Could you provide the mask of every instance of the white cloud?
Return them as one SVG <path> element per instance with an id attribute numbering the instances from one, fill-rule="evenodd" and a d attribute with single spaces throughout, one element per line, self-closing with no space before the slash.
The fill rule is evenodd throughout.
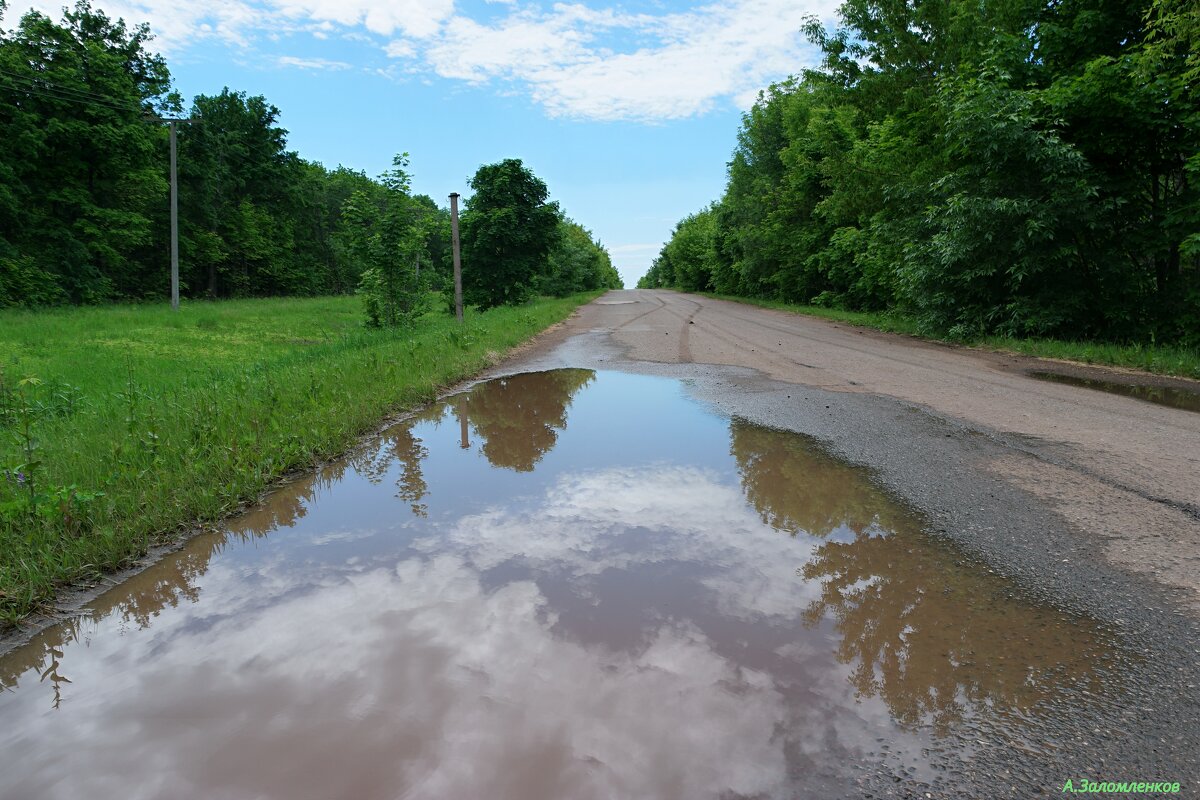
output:
<path id="1" fill-rule="evenodd" d="M 155 36 L 152 48 L 164 53 L 172 53 L 200 40 L 216 38 L 240 46 L 249 46 L 256 31 L 274 29 L 270 12 L 244 0 L 209 0 L 199 3 L 189 0 L 96 0 L 92 5 L 110 17 L 123 19 L 131 26 L 148 21 Z M 55 20 L 60 19 L 63 6 L 71 4 L 63 0 L 28 0 L 24 3 L 13 2 L 4 18 L 5 27 L 14 27 L 22 14 L 32 7 Z"/>
<path id="2" fill-rule="evenodd" d="M 407 40 L 397 39 L 389 42 L 385 47 L 385 53 L 390 58 L 410 58 L 416 55 L 417 51 L 413 43 Z"/>
<path id="3" fill-rule="evenodd" d="M 324 798 L 370 794 L 416 798 L 793 797 L 811 761 L 854 762 L 885 734 L 895 753 L 918 753 L 925 735 L 896 728 L 882 698 L 858 696 L 848 677 L 854 666 L 837 663 L 826 629 L 801 636 L 794 619 L 819 587 L 799 580 L 793 571 L 811 555 L 812 542 L 779 534 L 747 506 L 735 477 L 714 471 L 665 464 L 565 474 L 543 491 L 483 514 L 448 520 L 396 564 L 391 547 L 342 564 L 319 557 L 322 545 L 387 531 L 338 527 L 338 514 L 305 517 L 307 524 L 248 548 L 229 547 L 196 576 L 197 602 L 170 604 L 148 627 L 133 629 L 112 613 L 85 637 L 63 646 L 63 671 L 70 679 L 61 715 L 45 713 L 50 687 L 38 682 L 39 667 L 0 696 L 8 725 L 0 727 L 0 747 L 20 769 L 0 770 L 0 796 L 153 798 L 183 796 Z M 629 586 L 647 588 L 645 573 L 655 573 L 694 601 L 658 607 L 644 617 L 619 612 L 601 630 L 576 627 L 580 608 L 553 587 L 567 586 L 576 597 L 611 602 Z M 594 579 L 606 571 L 623 571 L 633 580 L 600 586 Z M 607 637 L 610 628 L 636 631 L 637 638 Z M 507 576 L 494 568 L 517 561 Z M 724 622 L 750 620 L 740 631 Z M 768 645 L 782 660 L 763 656 Z"/>
<path id="4" fill-rule="evenodd" d="M 725 0 L 687 12 L 661 15 L 630 15 L 578 5 L 556 5 L 549 13 L 527 9 L 517 10 L 495 25 L 484 25 L 464 17 L 453 18 L 427 51 L 429 66 L 441 76 L 477 82 L 496 80 L 520 83 L 551 115 L 595 119 L 665 120 L 701 114 L 726 97 L 744 107 L 752 102 L 759 87 L 798 70 L 808 62 L 799 28 L 810 13 L 829 18 L 835 5 L 827 0 L 805 4 L 784 0 Z M 644 43 L 625 52 L 611 49 L 606 34 L 622 33 Z"/>
<path id="5" fill-rule="evenodd" d="M 44 713 L 28 715 L 30 725 L 0 732 L 7 753 L 20 756 L 23 770 L 0 770 L 0 788 L 9 796 L 69 797 L 262 796 L 267 785 L 278 795 L 299 798 L 390 794 L 414 798 L 653 797 L 782 796 L 787 774 L 781 728 L 787 719 L 787 703 L 770 676 L 729 660 L 694 625 L 661 623 L 636 650 L 611 650 L 566 639 L 554 633 L 555 614 L 533 581 L 518 581 L 490 591 L 462 558 L 441 556 L 347 576 L 314 590 L 279 594 L 272 605 L 241 607 L 217 623 L 197 617 L 195 605 L 130 640 L 110 636 L 97 643 L 120 666 L 97 692 L 81 662 L 71 694 L 71 726 Z M 44 699 L 37 684 L 20 699 Z M 63 751 L 73 753 L 70 771 L 60 767 Z M 153 754 L 127 743 L 154 742 Z M 32 775 L 53 780 L 23 785 Z M 139 775 L 132 783 L 110 777 Z"/>
<path id="6" fill-rule="evenodd" d="M 812 556 L 812 542 L 779 535 L 745 504 L 740 486 L 721 482 L 714 474 L 696 468 L 661 465 L 647 468 L 619 468 L 563 476 L 533 508 L 520 512 L 502 508 L 460 518 L 450 531 L 440 531 L 415 545 L 436 552 L 451 548 L 480 570 L 492 569 L 514 557 L 541 570 L 566 571 L 579 579 L 639 564 L 679 562 L 724 564 L 721 571 L 699 580 L 712 591 L 716 606 L 727 616 L 741 618 L 790 617 L 816 597 L 818 586 L 795 580 L 795 570 Z M 620 535 L 629 530 L 637 530 L 635 547 Z"/>
<path id="7" fill-rule="evenodd" d="M 428 37 L 438 32 L 443 22 L 451 16 L 454 10 L 454 0 L 270 0 L 269 7 L 286 18 L 303 22 L 330 22 L 346 27 L 362 26 L 372 33 L 388 37 L 399 31 L 408 36 L 420 38 Z"/>
<path id="8" fill-rule="evenodd" d="M 289 56 L 282 56 L 276 59 L 276 63 L 280 66 L 314 70 L 342 70 L 349 69 L 353 66 L 345 62 L 329 60 L 320 58 L 305 58 Z"/>
<path id="9" fill-rule="evenodd" d="M 306 32 L 321 41 L 336 27 L 348 35 L 364 35 L 389 57 L 413 59 L 433 76 L 490 85 L 507 94 L 524 92 L 553 116 L 599 120 L 659 121 L 695 116 L 726 102 L 744 108 L 753 103 L 758 89 L 811 63 L 811 55 L 799 30 L 808 15 L 832 20 L 837 0 L 720 0 L 679 13 L 635 14 L 579 3 L 540 4 L 493 0 L 505 9 L 498 21 L 484 22 L 456 11 L 454 0 L 218 0 L 202 3 L 185 0 L 99 0 L 98 5 L 112 15 L 151 23 L 161 49 L 169 53 L 201 39 L 218 39 L 248 47 L 257 39 Z M 60 0 L 34 0 L 34 6 L 58 17 Z"/>

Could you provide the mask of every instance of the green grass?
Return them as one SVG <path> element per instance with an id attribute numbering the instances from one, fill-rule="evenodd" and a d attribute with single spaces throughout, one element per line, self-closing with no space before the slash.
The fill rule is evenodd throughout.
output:
<path id="1" fill-rule="evenodd" d="M 0 472 L 0 624 L 11 624 L 49 602 L 63 584 L 93 580 L 132 561 L 152 544 L 171 540 L 200 523 L 216 521 L 254 498 L 282 476 L 341 453 L 387 415 L 432 400 L 441 389 L 475 373 L 514 346 L 561 319 L 594 294 L 468 314 L 461 328 L 446 314 L 428 314 L 409 332 L 364 329 L 360 300 L 350 297 L 186 303 L 177 314 L 164 307 L 143 305 L 0 313 Z"/>
<path id="2" fill-rule="evenodd" d="M 985 337 L 976 342 L 971 342 L 972 346 L 1089 364 L 1123 367 L 1158 374 L 1200 379 L 1200 349 L 1153 345 L 1123 345 L 1099 342 L 1077 342 L 1047 339 L 1020 339 L 1009 337 Z"/>
<path id="3" fill-rule="evenodd" d="M 1031 356 L 1098 365 L 1123 367 L 1158 374 L 1200 379 L 1200 349 L 1155 345 L 1125 345 L 1097 342 L 991 336 L 967 341 L 953 340 L 953 343 L 984 349 L 1019 353 Z M 702 293 L 711 297 L 848 323 L 878 330 L 920 337 L 936 341 L 952 341 L 920 334 L 916 321 L 892 312 L 860 312 L 709 293 Z"/>

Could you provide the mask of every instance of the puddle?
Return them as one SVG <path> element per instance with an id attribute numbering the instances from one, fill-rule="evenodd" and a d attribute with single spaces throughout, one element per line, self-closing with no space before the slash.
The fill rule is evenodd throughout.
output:
<path id="1" fill-rule="evenodd" d="M 1042 380 L 1076 386 L 1130 397 L 1148 402 L 1188 411 L 1200 412 L 1200 394 L 1175 387 L 1165 386 L 1153 386 L 1083 378 L 1055 373 L 1043 372 L 1029 372 L 1029 376 Z"/>
<path id="2" fill-rule="evenodd" d="M 391 429 L 357 456 L 290 485 L 219 535 L 205 536 L 97 600 L 87 614 L 51 629 L 0 661 L 0 745 L 10 766 L 0 772 L 0 797 L 475 797 L 506 798 L 843 796 L 857 775 L 883 768 L 921 780 L 935 776 L 931 756 L 958 734 L 988 729 L 1017 744 L 1037 719 L 1096 701 L 1107 685 L 1108 648 L 1094 624 L 1024 601 L 1011 585 L 921 534 L 921 520 L 853 470 L 801 438 L 719 416 L 694 403 L 672 379 L 562 369 L 487 382 Z"/>

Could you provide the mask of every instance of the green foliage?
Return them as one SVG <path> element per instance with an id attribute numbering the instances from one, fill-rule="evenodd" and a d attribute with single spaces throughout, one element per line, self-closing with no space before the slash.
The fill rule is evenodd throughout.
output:
<path id="1" fill-rule="evenodd" d="M 464 301 L 484 309 L 506 304 L 521 304 L 533 293 L 536 276 L 547 274 L 549 267 L 548 257 L 558 240 L 560 214 L 557 204 L 547 200 L 547 186 L 517 159 L 507 159 L 495 164 L 481 166 L 469 183 L 475 194 L 468 200 L 462 222 L 463 274 Z"/>
<path id="2" fill-rule="evenodd" d="M 0 305 L 5 307 L 21 305 L 34 307 L 56 305 L 65 300 L 65 293 L 58 283 L 57 276 L 39 266 L 33 258 L 28 256 L 0 258 Z"/>
<path id="3" fill-rule="evenodd" d="M 984 73 L 981 77 L 949 80 L 938 96 L 944 101 L 946 173 L 932 186 L 933 194 L 914 242 L 905 251 L 899 274 L 899 293 L 926 327 L 962 337 L 994 332 L 1009 335 L 1045 335 L 1081 326 L 1096 335 L 1088 303 L 1096 288 L 1087 282 L 1091 241 L 1104 210 L 1085 157 L 1053 130 L 1045 129 L 1035 93 L 1010 89 L 1006 75 Z"/>
<path id="4" fill-rule="evenodd" d="M 742 296 L 859 310 L 909 313 L 926 333 L 972 338 L 988 334 L 1102 339 L 1111 341 L 1200 344 L 1200 96 L 1196 93 L 1198 13 L 1183 0 L 1094 0 L 1049 4 L 1010 0 L 981 5 L 966 0 L 913 4 L 849 0 L 840 7 L 842 27 L 829 32 L 814 21 L 806 30 L 826 55 L 822 67 L 766 89 L 743 119 L 724 197 L 711 208 L 682 222 L 639 285 L 708 289 Z"/>
<path id="5" fill-rule="evenodd" d="M 346 249 L 358 263 L 364 266 L 358 289 L 363 299 L 368 324 L 373 327 L 409 327 L 424 311 L 428 301 L 429 269 L 423 278 L 420 271 L 421 260 L 430 261 L 425 249 L 426 229 L 438 218 L 409 196 L 408 154 L 404 153 L 393 158 L 393 169 L 381 176 L 380 183 L 384 191 L 371 194 L 358 190 L 347 201 L 343 210 L 344 227 L 343 240 Z"/>
<path id="6" fill-rule="evenodd" d="M 23 17 L 14 31 L 0 33 L 0 142 L 0 246 L 3 304 L 42 304 L 65 299 L 75 302 L 96 302 L 118 295 L 137 283 L 140 270 L 135 254 L 151 242 L 156 205 L 166 192 L 165 172 L 159 168 L 166 136 L 162 130 L 145 122 L 144 116 L 169 108 L 169 75 L 163 59 L 145 50 L 151 35 L 145 26 L 129 29 L 82 1 L 64 11 L 61 25 L 32 10 Z"/>
<path id="7" fill-rule="evenodd" d="M 662 257 L 674 273 L 674 283 L 682 288 L 695 291 L 703 291 L 713 288 L 713 276 L 716 258 L 715 244 L 716 222 L 714 213 L 710 208 L 684 219 L 678 224 L 671 240 L 663 250 Z"/>
<path id="8" fill-rule="evenodd" d="M 563 218 L 558 222 L 557 240 L 548 254 L 547 272 L 534 277 L 534 289 L 538 294 L 561 297 L 580 292 L 622 288 L 622 282 L 605 247 L 594 239 L 590 231 L 569 219 Z"/>
<path id="9" fill-rule="evenodd" d="M 289 189 L 300 168 L 294 155 L 286 152 L 286 132 L 276 125 L 280 111 L 260 96 L 252 97 L 225 89 L 218 96 L 196 96 L 189 115 L 194 124 L 181 126 L 179 141 L 182 281 L 189 294 L 216 297 L 238 295 L 304 293 L 303 275 L 292 274 L 295 229 Z"/>

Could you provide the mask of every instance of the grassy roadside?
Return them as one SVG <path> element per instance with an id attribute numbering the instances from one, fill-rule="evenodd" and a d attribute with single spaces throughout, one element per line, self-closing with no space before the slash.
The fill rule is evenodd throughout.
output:
<path id="1" fill-rule="evenodd" d="M 1088 364 L 1123 367 L 1164 375 L 1200 379 L 1200 349 L 1150 345 L 1120 345 L 1098 342 L 1079 342 L 1049 339 L 990 336 L 954 343 L 984 349 L 1013 352 L 1031 356 L 1064 360 Z M 789 304 L 778 301 L 748 298 L 704 292 L 704 296 L 843 322 L 884 331 L 904 334 L 939 341 L 946 341 L 918 333 L 918 325 L 912 320 L 889 312 L 857 312 L 813 306 Z"/>
<path id="2" fill-rule="evenodd" d="M 428 314 L 411 332 L 366 330 L 362 325 L 360 301 L 354 297 L 254 300 L 185 304 L 177 315 L 161 307 L 133 306 L 0 313 L 0 610 L 0 625 L 11 624 L 52 599 L 57 586 L 95 579 L 199 521 L 215 521 L 260 493 L 282 475 L 340 453 L 389 413 L 433 399 L 439 390 L 472 374 L 596 295 L 590 294 L 563 299 L 542 299 L 522 307 L 468 314 L 461 328 L 446 314 Z"/>

